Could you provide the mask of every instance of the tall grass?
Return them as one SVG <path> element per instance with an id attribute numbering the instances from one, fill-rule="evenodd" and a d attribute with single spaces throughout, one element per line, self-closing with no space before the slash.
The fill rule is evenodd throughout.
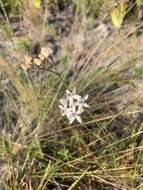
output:
<path id="1" fill-rule="evenodd" d="M 88 14 L 95 4 L 95 10 L 101 6 L 99 1 L 89 1 L 90 5 L 85 5 L 88 1 L 81 1 L 72 24 L 70 33 L 65 38 L 59 40 L 60 46 L 60 56 L 55 55 L 56 67 L 57 74 L 54 66 L 48 70 L 35 67 L 28 71 L 24 71 L 19 67 L 23 62 L 24 55 L 28 53 L 32 54 L 36 43 L 46 44 L 46 36 L 49 31 L 57 31 L 47 24 L 42 8 L 33 8 L 34 12 L 32 17 L 26 14 L 26 24 L 24 19 L 21 23 L 25 25 L 29 23 L 26 34 L 24 33 L 17 38 L 10 31 L 10 35 L 2 35 L 3 40 L 12 46 L 2 46 L 1 51 L 0 65 L 1 77 L 0 83 L 1 89 L 1 110 L 0 114 L 1 118 L 0 134 L 0 178 L 1 188 L 5 190 L 42 190 L 53 189 L 62 190 L 66 189 L 70 190 L 79 189 L 86 190 L 101 189 L 99 190 L 110 189 L 142 189 L 142 170 L 143 166 L 142 151 L 143 147 L 142 142 L 142 57 L 141 51 L 143 46 L 138 43 L 142 40 L 142 35 L 136 36 L 138 30 L 142 25 L 141 23 L 133 24 L 131 27 L 127 25 L 119 34 L 112 26 L 110 30 L 105 24 L 101 23 L 96 28 L 81 27 L 87 24 L 81 15 L 85 14 L 89 18 Z M 59 99 L 64 96 L 66 89 L 73 89 L 76 85 L 78 93 L 82 95 L 89 94 L 89 100 L 90 110 L 82 115 L 83 124 L 76 123 L 69 125 L 68 120 L 60 115 L 60 110 L 58 109 Z M 84 13 L 85 9 L 79 10 L 79 7 L 88 6 L 89 11 Z M 57 39 L 57 35 L 51 32 L 53 37 Z M 25 7 L 25 13 L 30 10 Z M 41 15 L 37 20 L 35 15 Z"/>

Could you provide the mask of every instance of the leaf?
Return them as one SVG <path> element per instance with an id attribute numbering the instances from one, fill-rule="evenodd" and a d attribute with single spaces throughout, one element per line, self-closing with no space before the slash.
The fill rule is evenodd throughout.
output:
<path id="1" fill-rule="evenodd" d="M 118 6 L 113 8 L 111 11 L 111 19 L 114 26 L 118 29 L 120 29 L 124 19 L 124 17 L 126 13 L 126 5 L 124 1 L 125 0 L 121 0 L 119 5 Z"/>
<path id="2" fill-rule="evenodd" d="M 136 0 L 137 6 L 139 6 L 139 7 L 143 5 L 143 0 Z"/>
<path id="3" fill-rule="evenodd" d="M 41 0 L 34 0 L 34 4 L 36 8 L 40 8 L 41 4 Z"/>
<path id="4" fill-rule="evenodd" d="M 121 27 L 123 20 L 121 17 L 120 13 L 118 9 L 119 8 L 114 8 L 111 12 L 111 17 L 113 25 L 118 29 Z"/>

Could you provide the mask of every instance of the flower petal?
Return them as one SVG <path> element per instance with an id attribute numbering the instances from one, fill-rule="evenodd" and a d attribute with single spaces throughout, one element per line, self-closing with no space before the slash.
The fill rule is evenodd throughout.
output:
<path id="1" fill-rule="evenodd" d="M 66 94 L 69 95 L 71 95 L 71 92 L 68 90 L 66 90 Z"/>
<path id="2" fill-rule="evenodd" d="M 81 114 L 84 110 L 82 104 L 79 104 L 77 111 L 77 114 Z"/>
<path id="3" fill-rule="evenodd" d="M 73 100 L 72 96 L 70 96 L 66 98 L 69 100 L 69 107 L 72 107 L 73 105 L 74 100 Z"/>
<path id="4" fill-rule="evenodd" d="M 78 101 L 82 100 L 81 99 L 81 96 L 77 94 L 73 94 L 72 97 Z"/>
<path id="5" fill-rule="evenodd" d="M 76 107 L 77 106 L 73 105 L 72 108 L 71 108 L 73 113 L 75 114 L 76 112 Z"/>
<path id="6" fill-rule="evenodd" d="M 59 100 L 60 103 L 65 106 L 67 105 L 67 100 L 63 98 Z"/>
<path id="7" fill-rule="evenodd" d="M 70 118 L 69 124 L 71 124 L 75 121 L 75 117 L 74 116 Z"/>
<path id="8" fill-rule="evenodd" d="M 88 99 L 89 95 L 87 95 L 83 97 L 83 100 L 86 101 Z"/>
<path id="9" fill-rule="evenodd" d="M 73 115 L 72 110 L 71 108 L 67 108 L 65 111 L 67 118 L 70 120 L 72 116 Z"/>
<path id="10" fill-rule="evenodd" d="M 82 120 L 80 116 L 78 115 L 75 116 L 77 121 L 81 124 L 82 122 Z"/>
<path id="11" fill-rule="evenodd" d="M 86 102 L 85 104 L 84 102 L 83 107 L 87 108 L 91 108 L 90 107 Z"/>
<path id="12" fill-rule="evenodd" d="M 66 115 L 65 112 L 61 112 L 61 115 L 64 116 Z"/>
<path id="13" fill-rule="evenodd" d="M 64 109 L 65 108 L 61 105 L 58 105 L 59 108 L 61 108 L 59 109 L 63 111 Z"/>
<path id="14" fill-rule="evenodd" d="M 74 94 L 76 94 L 76 87 L 75 87 L 72 92 Z"/>

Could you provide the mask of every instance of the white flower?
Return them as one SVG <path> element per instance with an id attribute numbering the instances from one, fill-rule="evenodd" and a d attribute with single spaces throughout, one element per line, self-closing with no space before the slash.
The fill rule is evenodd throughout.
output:
<path id="1" fill-rule="evenodd" d="M 72 108 L 68 108 L 66 111 L 66 115 L 69 120 L 69 124 L 71 124 L 76 120 L 80 123 L 82 123 L 82 120 L 80 116 L 79 117 L 80 112 L 78 110 L 77 111 L 75 106 L 74 105 Z"/>
<path id="2" fill-rule="evenodd" d="M 85 102 L 88 98 L 88 95 L 87 95 L 83 97 L 82 97 L 76 93 L 76 89 L 75 87 L 73 91 L 66 90 L 66 97 L 61 99 L 60 100 L 60 104 L 59 106 L 61 113 L 62 116 L 66 116 L 69 120 L 69 124 L 71 124 L 76 120 L 80 123 L 82 123 L 82 120 L 80 116 L 81 113 L 84 112 L 84 108 L 89 108 L 90 106 Z"/>
<path id="3" fill-rule="evenodd" d="M 82 97 L 80 95 L 76 94 L 76 87 L 75 87 L 72 92 L 68 90 L 66 90 L 66 97 L 69 101 L 70 106 L 72 106 L 74 102 L 74 100 L 78 100 Z"/>
<path id="4" fill-rule="evenodd" d="M 86 108 L 90 108 L 90 106 L 85 102 L 88 98 L 88 95 L 87 95 L 82 98 L 78 99 L 77 103 L 75 104 L 81 108 L 85 107 Z"/>
<path id="5" fill-rule="evenodd" d="M 75 99 L 79 99 L 81 96 L 77 94 L 76 93 L 76 87 L 75 87 L 72 92 L 68 90 L 66 90 L 66 94 L 67 98 L 70 97 L 74 98 Z"/>

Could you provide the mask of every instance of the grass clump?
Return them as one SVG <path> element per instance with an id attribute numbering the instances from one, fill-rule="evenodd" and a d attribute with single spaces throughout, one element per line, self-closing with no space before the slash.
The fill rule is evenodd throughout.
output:
<path id="1" fill-rule="evenodd" d="M 142 135 L 143 131 L 142 118 L 142 55 L 140 52 L 143 46 L 138 43 L 142 38 L 142 34 L 137 35 L 138 29 L 141 29 L 142 24 L 138 22 L 131 26 L 127 24 L 125 28 L 120 27 L 120 33 L 113 28 L 110 22 L 106 24 L 98 20 L 96 26 L 89 27 L 83 27 L 86 23 L 82 16 L 94 19 L 98 14 L 98 10 L 105 4 L 98 1 L 85 1 L 73 2 L 79 12 L 74 10 L 67 13 L 72 15 L 72 20 L 64 19 L 64 15 L 67 9 L 73 8 L 69 2 L 61 1 L 62 4 L 66 5 L 64 10 L 59 10 L 53 13 L 53 9 L 42 2 L 39 8 L 34 9 L 34 19 L 28 14 L 29 8 L 25 8 L 25 14 L 22 12 L 24 19 L 19 21 L 22 27 L 22 31 L 18 36 L 13 29 L 10 36 L 3 39 L 5 40 L 1 46 L 0 71 L 0 139 L 0 184 L 3 190 L 14 190 L 72 190 L 77 189 L 88 190 L 101 189 L 99 190 L 111 189 L 121 190 L 124 189 L 133 190 L 142 189 L 142 174 L 143 170 L 142 147 Z M 71 91 L 76 87 L 77 93 L 82 96 L 89 95 L 87 102 L 90 106 L 90 108 L 81 113 L 83 123 L 74 122 L 70 125 L 68 119 L 62 116 L 58 107 L 60 99 L 64 97 L 67 89 Z M 21 65 L 25 63 L 25 56 L 30 57 L 30 67 L 22 69 Z M 48 47 L 51 52 L 47 55 L 41 56 L 42 47 Z M 69 27 L 69 32 L 63 35 L 62 30 L 58 29 L 64 25 Z M 54 35 L 48 33 L 51 24 L 54 29 Z M 52 1 L 52 6 L 57 6 L 58 1 Z M 5 42 L 11 44 L 11 49 L 5 46 Z M 41 60 L 37 64 L 34 60 Z M 96 10 L 95 16 L 91 15 Z M 63 18 L 58 16 L 63 14 Z M 37 19 L 35 15 L 40 15 Z M 8 19 L 12 18 L 8 15 Z"/>

